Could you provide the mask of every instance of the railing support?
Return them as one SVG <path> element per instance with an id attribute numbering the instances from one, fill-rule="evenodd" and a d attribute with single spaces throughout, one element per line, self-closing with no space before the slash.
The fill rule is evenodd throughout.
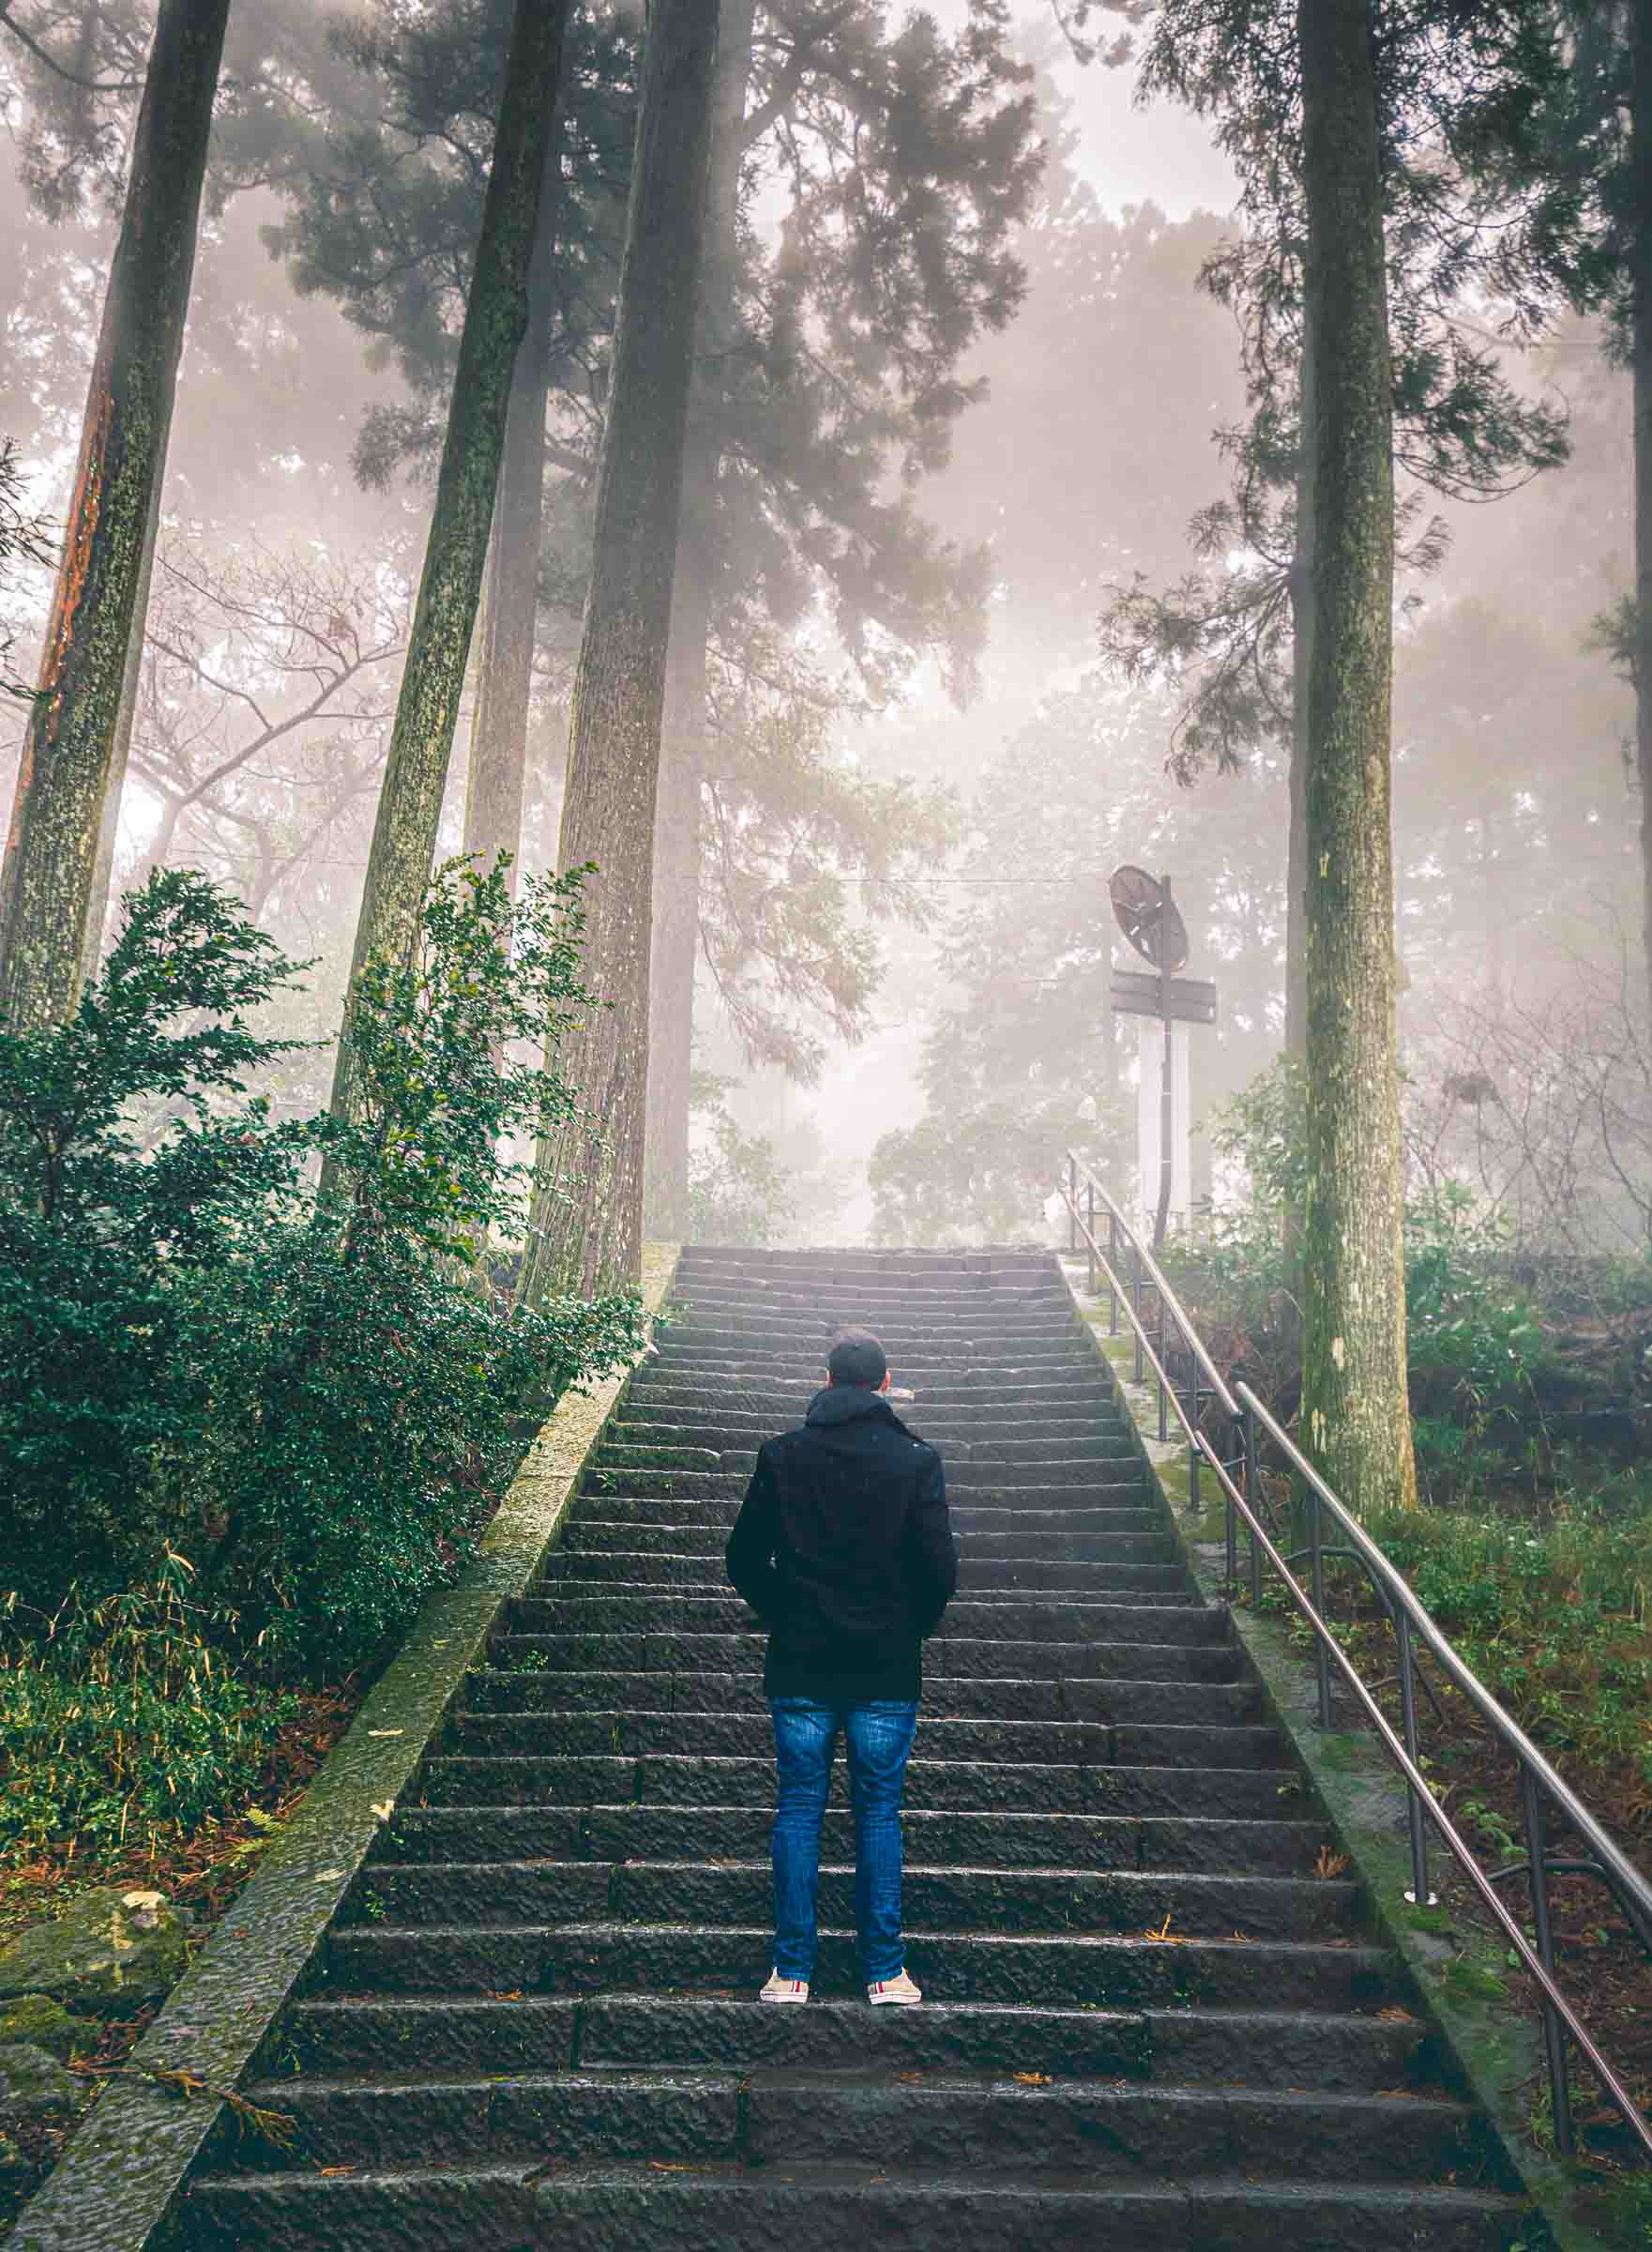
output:
<path id="1" fill-rule="evenodd" d="M 1522 1804 L 1528 1859 L 1536 1951 L 1545 1970 L 1553 1974 L 1554 1955 L 1541 1800 L 1534 1774 L 1523 1765 L 1521 1772 Z M 1559 2016 L 1552 2002 L 1543 1997 L 1544 2041 L 1553 2105 L 1555 2148 L 1564 2155 L 1570 2155 L 1575 2148 L 1575 2133 L 1570 2105 L 1565 2036 Z"/>
<path id="2" fill-rule="evenodd" d="M 1118 1255 L 1117 1223 L 1116 1215 L 1109 1211 L 1109 1255 L 1108 1258 L 1110 1312 L 1109 1334 L 1116 1338 L 1118 1328 L 1119 1307 L 1118 1291 L 1114 1278 L 1116 1273 Z"/>
<path id="3" fill-rule="evenodd" d="M 1258 1525 L 1263 1515 L 1263 1503 L 1256 1418 L 1248 1410 L 1244 1417 L 1245 1463 L 1245 1497 Z M 1250 1596 L 1252 1609 L 1260 1609 L 1262 1590 L 1262 1552 L 1259 1533 L 1252 1528 L 1249 1543 Z"/>
<path id="4" fill-rule="evenodd" d="M 1309 1492 L 1311 1548 L 1311 1590 L 1315 1611 L 1325 1618 L 1325 1592 L 1322 1505 L 1318 1492 L 1311 1488 Z M 1331 1683 L 1329 1652 L 1324 1641 L 1316 1636 L 1315 1642 L 1317 1662 L 1318 1724 L 1322 1731 L 1328 1731 L 1332 1726 Z"/>
<path id="5" fill-rule="evenodd" d="M 1402 1733 L 1406 1753 L 1415 1766 L 1418 1757 L 1414 1666 L 1410 1620 L 1402 1606 L 1396 1606 L 1394 1621 L 1398 1651 L 1398 1681 L 1402 1711 Z M 1422 1806 L 1417 1788 L 1407 1779 L 1407 1812 L 1414 1885 L 1405 1897 L 1418 1907 L 1433 1906 L 1436 1897 L 1429 1890 L 1426 1834 Z"/>
<path id="6" fill-rule="evenodd" d="M 1069 1256 L 1077 1254 L 1079 1239 L 1078 1198 L 1078 1167 L 1076 1156 L 1069 1154 L 1068 1166 Z"/>
<path id="7" fill-rule="evenodd" d="M 1086 1215 L 1085 1237 L 1088 1269 L 1088 1295 L 1093 1298 L 1096 1294 L 1098 1275 L 1095 1242 L 1095 1229 L 1096 1216 L 1095 1189 L 1093 1181 L 1086 1181 Z"/>

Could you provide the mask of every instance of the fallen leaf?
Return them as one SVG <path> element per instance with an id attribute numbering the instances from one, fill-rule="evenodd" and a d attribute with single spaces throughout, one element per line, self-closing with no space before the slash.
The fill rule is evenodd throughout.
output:
<path id="1" fill-rule="evenodd" d="M 1383 2006 L 1378 2013 L 1381 2019 L 1391 2022 L 1415 2022 L 1412 2014 L 1402 2006 L 1396 2003 Z"/>
<path id="2" fill-rule="evenodd" d="M 1016 2072 L 1011 2077 L 1016 2083 L 1030 2086 L 1044 2086 L 1050 2084 L 1050 2076 L 1036 2072 Z"/>
<path id="3" fill-rule="evenodd" d="M 337 2178 L 352 2175 L 357 2168 L 350 2163 L 322 2167 L 318 2170 L 322 2178 Z"/>

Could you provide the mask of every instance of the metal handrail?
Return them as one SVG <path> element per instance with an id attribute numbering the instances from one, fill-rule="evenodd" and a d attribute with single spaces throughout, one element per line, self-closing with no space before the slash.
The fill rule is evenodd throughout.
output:
<path id="1" fill-rule="evenodd" d="M 1575 2148 L 1565 2035 L 1569 2035 L 1651 2160 L 1652 2125 L 1607 2062 L 1555 1979 L 1549 1877 L 1575 1864 L 1549 1860 L 1544 1842 L 1544 1804 L 1549 1802 L 1597 1857 L 1590 1871 L 1607 1883 L 1644 1945 L 1652 1945 L 1652 1887 L 1457 1651 L 1417 1596 L 1246 1381 L 1224 1384 L 1186 1314 L 1133 1226 L 1087 1165 L 1068 1151 L 1067 1179 L 1057 1187 L 1072 1220 L 1071 1249 L 1084 1237 L 1094 1294 L 1098 1272 L 1108 1282 L 1114 1335 L 1121 1303 L 1135 1334 L 1138 1381 L 1149 1362 L 1159 1386 L 1160 1438 L 1166 1437 L 1167 1405 L 1173 1405 L 1190 1446 L 1190 1490 L 1196 1505 L 1200 1460 L 1212 1468 L 1225 1493 L 1227 1583 L 1235 1585 L 1238 1520 L 1248 1530 L 1251 1601 L 1260 1601 L 1263 1560 L 1270 1563 L 1315 1636 L 1320 1726 L 1331 1725 L 1331 1671 L 1338 1670 L 1405 1780 L 1413 1877 L 1409 1901 L 1429 1904 L 1425 1823 L 1438 1832 L 1542 1996 L 1545 2047 L 1557 2148 L 1568 2153 Z M 1518 1762 L 1533 1907 L 1534 1948 L 1493 1888 L 1515 1871 L 1489 1878 L 1431 1789 L 1418 1763 L 1415 1689 L 1418 1680 L 1415 1636 Z M 1398 1644 L 1401 1729 L 1397 1733 L 1325 1618 L 1324 1513 L 1327 1510 L 1387 1608 Z M 1265 1430 L 1302 1482 L 1309 1504 L 1311 1586 L 1305 1590 L 1252 1505 L 1262 1498 L 1257 1430 Z M 1240 1433 L 1244 1485 L 1199 1426 L 1201 1391 L 1222 1402 Z M 1166 1368 L 1168 1316 L 1193 1367 L 1187 1408 Z M 1139 1306 L 1144 1277 L 1159 1295 L 1159 1337 L 1150 1340 Z M 1098 1196 L 1107 1215 L 1108 1251 L 1103 1251 L 1094 1232 Z M 1127 1246 L 1133 1271 L 1129 1281 L 1115 1270 Z M 1086 1210 L 1081 1210 L 1078 1186 L 1083 1173 Z"/>

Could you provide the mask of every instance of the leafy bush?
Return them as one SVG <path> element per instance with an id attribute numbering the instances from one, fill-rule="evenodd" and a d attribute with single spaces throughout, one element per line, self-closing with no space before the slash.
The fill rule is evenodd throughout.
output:
<path id="1" fill-rule="evenodd" d="M 0 1629 L 0 1847 L 45 1848 L 67 1837 L 90 1856 L 123 1847 L 157 1847 L 219 1815 L 253 1788 L 276 1734 L 298 1710 L 296 1697 L 248 1681 L 214 1648 L 235 1622 L 191 1602 L 191 1567 L 168 1550 L 154 1584 L 87 1606 L 71 1600 L 51 1621 L 27 1620 L 12 1598 Z"/>
<path id="2" fill-rule="evenodd" d="M 690 1151 L 689 1189 L 689 1240 L 694 1243 L 765 1245 L 792 1216 L 791 1185 L 767 1136 L 743 1134 L 722 1100 L 729 1082 L 711 1074 L 696 1073 L 692 1088 L 695 1111 L 709 1120 L 710 1140 Z"/>
<path id="3" fill-rule="evenodd" d="M 477 1260 L 487 1240 L 521 1228 L 530 1164 L 509 1151 L 572 1100 L 543 1057 L 580 993 L 578 878 L 529 883 L 514 909 L 498 873 L 484 878 L 456 863 L 434 880 L 415 960 L 404 967 L 370 964 L 359 984 L 352 1115 L 276 1124 L 246 1082 L 284 1047 L 250 1031 L 245 1014 L 296 974 L 228 898 L 194 875 L 160 873 L 132 901 L 108 966 L 70 1024 L 47 1035 L 0 1038 L 0 1526 L 10 1582 L 38 1611 L 53 1612 L 74 1585 L 90 1603 L 150 1577 L 168 1550 L 197 1563 L 204 1600 L 272 1666 L 334 1679 L 374 1659 L 465 1557 L 514 1452 L 513 1430 L 573 1379 L 628 1358 L 640 1337 L 635 1296 L 514 1312 L 486 1291 Z"/>
<path id="4" fill-rule="evenodd" d="M 1498 1522 L 1432 1510 L 1397 1513 L 1373 1522 L 1370 1530 L 1487 1685 L 1586 1792 L 1598 1779 L 1622 1818 L 1644 1828 L 1652 1821 L 1652 1480 L 1643 1477 L 1637 1508 L 1623 1514 L 1569 1514 L 1547 1524 Z"/>

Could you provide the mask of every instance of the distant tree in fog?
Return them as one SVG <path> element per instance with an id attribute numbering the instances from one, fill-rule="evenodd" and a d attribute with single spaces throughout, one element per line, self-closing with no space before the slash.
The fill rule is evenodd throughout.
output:
<path id="1" fill-rule="evenodd" d="M 152 539 L 194 264 L 199 210 L 229 0 L 161 0 L 134 139 L 120 236 L 113 257 L 40 682 L 20 768 L 0 882 L 0 1012 L 15 1029 L 41 1029 L 68 1016 L 78 997 L 107 792 Z"/>

